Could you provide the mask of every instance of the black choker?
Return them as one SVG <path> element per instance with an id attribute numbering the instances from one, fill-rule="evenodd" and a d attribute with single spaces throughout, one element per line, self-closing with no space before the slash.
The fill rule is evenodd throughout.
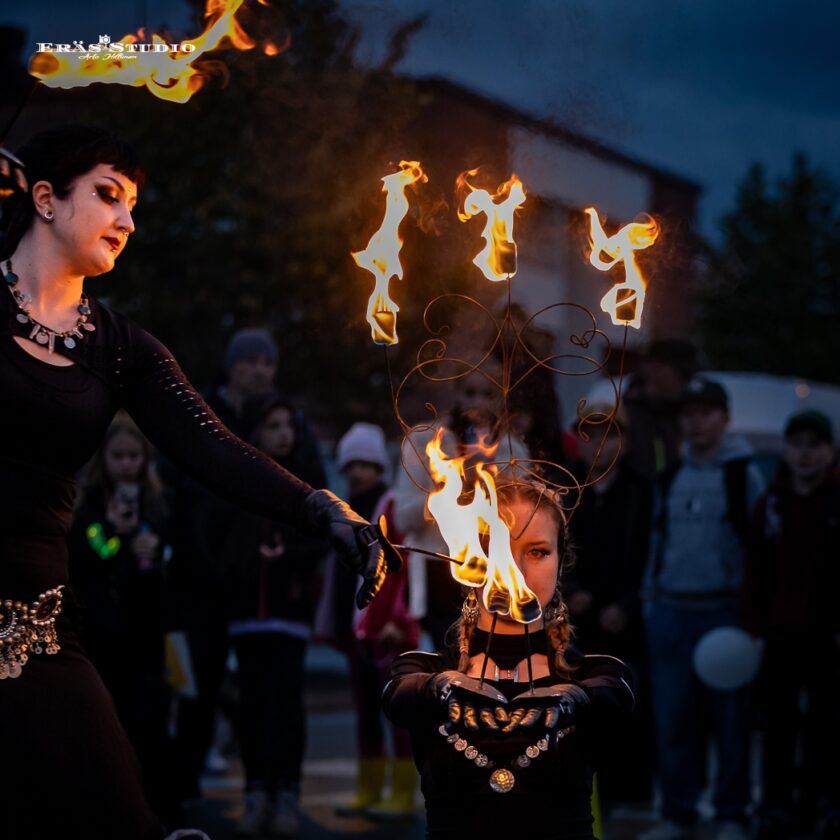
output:
<path id="1" fill-rule="evenodd" d="M 508 634 L 494 633 L 490 645 L 489 656 L 502 670 L 510 671 L 523 660 L 528 658 L 529 650 L 528 642 L 530 639 L 530 653 L 547 655 L 547 640 L 544 629 L 529 633 L 528 640 L 524 633 Z M 470 642 L 470 656 L 483 655 L 487 649 L 487 645 L 490 635 L 488 631 L 476 628 L 473 632 Z"/>

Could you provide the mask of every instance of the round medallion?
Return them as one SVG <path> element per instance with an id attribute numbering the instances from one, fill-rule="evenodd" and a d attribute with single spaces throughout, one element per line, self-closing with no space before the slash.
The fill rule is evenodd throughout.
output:
<path id="1" fill-rule="evenodd" d="M 20 323 L 24 324 L 29 323 L 29 318 L 26 314 L 22 313 L 18 313 L 16 316 L 16 320 Z"/>
<path id="2" fill-rule="evenodd" d="M 539 749 L 536 745 L 531 745 L 526 748 L 526 756 L 532 759 L 536 758 L 539 754 Z"/>
<path id="3" fill-rule="evenodd" d="M 91 323 L 87 322 L 86 322 L 80 326 L 87 331 L 95 331 L 96 329 L 95 325 Z"/>
<path id="4" fill-rule="evenodd" d="M 517 757 L 515 764 L 521 768 L 525 768 L 529 766 L 532 760 L 526 755 L 521 755 Z"/>
<path id="5" fill-rule="evenodd" d="M 459 736 L 456 734 L 450 734 L 447 738 L 447 742 L 451 744 L 453 744 L 459 740 Z"/>
<path id="6" fill-rule="evenodd" d="M 488 757 L 484 754 L 479 753 L 474 760 L 474 762 L 478 767 L 483 768 L 487 766 L 489 761 Z"/>
<path id="7" fill-rule="evenodd" d="M 549 746 L 548 739 L 544 737 L 537 742 L 537 746 L 541 752 L 547 751 Z"/>
<path id="8" fill-rule="evenodd" d="M 465 750 L 464 754 L 467 759 L 473 761 L 478 755 L 478 750 L 474 746 L 470 746 Z"/>
<path id="9" fill-rule="evenodd" d="M 508 768 L 497 768 L 491 775 L 489 781 L 490 786 L 493 791 L 499 793 L 506 793 L 513 789 L 515 782 L 514 774 Z"/>
<path id="10" fill-rule="evenodd" d="M 77 345 L 75 341 L 71 336 L 66 336 L 63 340 L 65 347 L 72 349 Z"/>
<path id="11" fill-rule="evenodd" d="M 42 331 L 37 334 L 35 338 L 36 342 L 41 345 L 46 345 L 49 339 L 47 332 Z"/>
<path id="12" fill-rule="evenodd" d="M 467 749 L 468 743 L 464 738 L 458 738 L 454 745 L 455 750 L 461 752 Z"/>

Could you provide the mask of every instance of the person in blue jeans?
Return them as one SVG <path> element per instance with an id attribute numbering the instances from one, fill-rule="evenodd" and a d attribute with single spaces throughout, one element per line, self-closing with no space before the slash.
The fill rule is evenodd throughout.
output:
<path id="1" fill-rule="evenodd" d="M 690 837 L 698 817 L 697 804 L 707 784 L 707 744 L 710 736 L 715 751 L 716 769 L 712 796 L 716 821 L 715 838 L 746 838 L 750 801 L 749 756 L 750 726 L 749 687 L 725 691 L 715 690 L 702 683 L 693 669 L 693 652 L 699 640 L 713 628 L 737 625 L 744 542 L 750 511 L 763 491 L 763 477 L 750 459 L 751 450 L 745 440 L 725 434 L 729 422 L 728 395 L 720 383 L 698 376 L 688 382 L 681 401 L 681 421 L 685 442 L 682 460 L 660 477 L 654 515 L 650 556 L 642 591 L 658 757 L 658 769 L 662 822 L 641 838 L 649 840 Z"/>

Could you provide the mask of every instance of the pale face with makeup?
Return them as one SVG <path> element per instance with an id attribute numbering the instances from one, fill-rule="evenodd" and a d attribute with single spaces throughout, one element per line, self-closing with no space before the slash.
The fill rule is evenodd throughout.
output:
<path id="1" fill-rule="evenodd" d="M 57 197 L 48 182 L 41 181 L 35 184 L 32 191 L 36 209 L 42 217 L 47 209 L 53 210 L 54 215 L 50 231 L 74 272 L 84 276 L 98 276 L 111 270 L 126 244 L 128 236 L 135 229 L 132 213 L 137 201 L 137 184 L 108 164 L 99 164 L 91 170 L 75 179 L 66 198 Z"/>

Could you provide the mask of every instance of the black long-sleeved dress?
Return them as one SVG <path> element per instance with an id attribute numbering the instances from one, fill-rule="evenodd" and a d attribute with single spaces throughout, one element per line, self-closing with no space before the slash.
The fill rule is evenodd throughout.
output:
<path id="1" fill-rule="evenodd" d="M 31 327 L 16 320 L 19 311 L 7 289 L 0 289 L 0 640 L 8 613 L 4 600 L 33 602 L 40 593 L 68 582 L 67 534 L 72 520 L 76 473 L 92 457 L 117 409 L 124 407 L 155 446 L 177 465 L 211 489 L 255 513 L 282 521 L 301 521 L 303 499 L 312 488 L 230 433 L 218 420 L 184 376 L 171 354 L 159 341 L 121 315 L 93 299 L 90 322 L 97 327 L 71 349 L 56 347 L 76 364 L 59 367 L 29 355 L 12 337 L 27 338 Z M 110 698 L 79 645 L 74 630 L 72 596 L 67 595 L 57 625 L 60 651 L 54 655 L 32 653 L 17 678 L 0 680 L 0 835 L 18 840 L 65 837 L 149 840 L 161 837 L 162 829 L 143 799 L 136 760 L 117 719 Z"/>
<path id="2" fill-rule="evenodd" d="M 516 780 L 510 792 L 496 793 L 490 786 L 491 767 L 479 767 L 466 751 L 459 751 L 439 729 L 448 716 L 445 707 L 432 696 L 429 683 L 436 674 L 457 668 L 457 655 L 451 649 L 439 654 L 411 651 L 395 659 L 383 697 L 384 712 L 394 724 L 408 728 L 426 806 L 427 838 L 434 840 L 471 836 L 515 836 L 538 840 L 592 840 L 592 778 L 603 750 L 608 748 L 613 728 L 625 723 L 634 702 L 629 669 L 617 658 L 602 656 L 574 656 L 570 650 L 566 658 L 577 667 L 570 679 L 554 674 L 534 681 L 537 688 L 570 682 L 586 690 L 590 704 L 575 718 L 575 728 L 563 740 L 548 739 L 552 746 L 520 770 L 514 759 L 546 732 L 520 729 L 505 737 L 488 731 L 470 732 L 462 726 L 454 730 L 499 767 L 512 767 Z M 528 690 L 527 682 L 487 681 L 510 700 Z"/>

